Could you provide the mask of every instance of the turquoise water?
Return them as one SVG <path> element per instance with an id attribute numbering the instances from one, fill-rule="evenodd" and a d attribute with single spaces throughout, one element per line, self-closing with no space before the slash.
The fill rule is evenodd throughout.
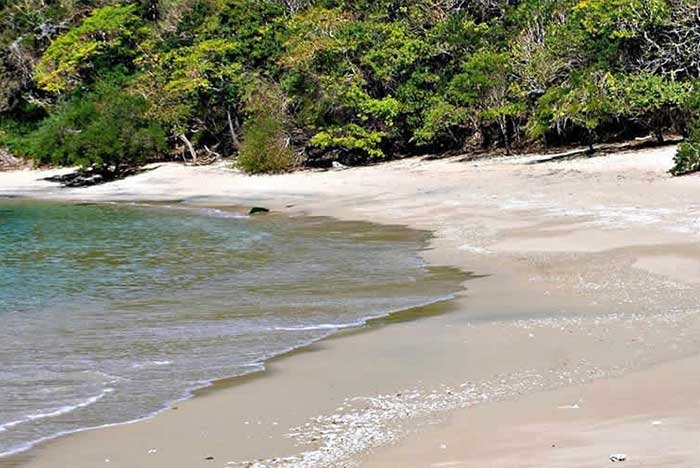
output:
<path id="1" fill-rule="evenodd" d="M 343 328 L 362 325 L 366 319 L 444 299 L 459 286 L 459 276 L 426 267 L 417 254 L 424 242 L 423 235 L 402 229 L 314 218 L 296 219 L 273 215 L 249 218 L 231 209 L 201 208 L 179 205 L 58 204 L 0 200 L 0 456 L 27 449 L 35 442 L 77 430 L 138 419 L 152 414 L 211 381 L 263 369 L 266 359 L 323 338 Z"/>

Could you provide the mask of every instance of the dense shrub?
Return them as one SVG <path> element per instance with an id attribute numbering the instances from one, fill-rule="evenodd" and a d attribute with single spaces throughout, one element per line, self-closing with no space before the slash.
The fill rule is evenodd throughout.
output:
<path id="1" fill-rule="evenodd" d="M 671 174 L 677 176 L 692 173 L 700 170 L 700 90 L 695 89 L 689 96 L 686 101 L 687 112 L 690 116 L 690 126 L 688 138 L 684 142 L 679 145 L 674 160 L 674 166 L 670 171 Z"/>
<path id="2" fill-rule="evenodd" d="M 296 160 L 293 150 L 290 145 L 290 138 L 287 132 L 287 120 L 286 105 L 283 96 L 275 86 L 267 84 L 263 84 L 250 95 L 246 108 L 248 115 L 243 125 L 243 138 L 237 163 L 239 167 L 251 174 L 260 173 L 278 173 L 291 170 L 296 164 Z"/>
<path id="3" fill-rule="evenodd" d="M 679 145 L 674 161 L 674 166 L 670 171 L 672 175 L 682 175 L 700 171 L 700 135 L 696 135 L 695 137 Z"/>
<path id="4" fill-rule="evenodd" d="M 12 150 L 17 154 L 29 156 L 41 163 L 104 167 L 117 171 L 122 168 L 141 164 L 163 153 L 167 146 L 167 137 L 162 128 L 146 119 L 143 114 L 145 107 L 144 98 L 128 95 L 116 82 L 106 82 L 97 86 L 95 91 L 81 95 L 75 95 L 70 99 L 59 104 L 49 117 L 37 123 L 35 129 L 13 138 L 9 142 Z"/>

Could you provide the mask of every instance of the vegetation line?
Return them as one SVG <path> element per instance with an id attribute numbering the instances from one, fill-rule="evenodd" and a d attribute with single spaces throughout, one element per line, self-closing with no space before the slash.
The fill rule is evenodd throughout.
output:
<path id="1" fill-rule="evenodd" d="M 153 160 L 184 159 L 197 162 L 221 155 L 235 158 L 239 166 L 251 173 L 288 171 L 300 165 L 360 164 L 398 156 L 449 151 L 512 150 L 574 144 L 594 144 L 651 135 L 660 143 L 669 134 L 684 136 L 672 173 L 678 175 L 700 170 L 700 2 L 694 0 L 63 0 L 0 0 L 0 151 L 46 163 L 85 166 L 102 173 L 120 174 Z"/>

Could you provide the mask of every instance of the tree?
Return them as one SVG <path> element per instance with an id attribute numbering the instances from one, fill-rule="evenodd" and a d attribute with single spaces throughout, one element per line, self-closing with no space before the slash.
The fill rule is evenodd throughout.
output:
<path id="1" fill-rule="evenodd" d="M 529 124 L 530 136 L 535 137 L 544 137 L 548 131 L 554 131 L 560 134 L 570 127 L 583 129 L 587 134 L 586 142 L 591 152 L 596 139 L 596 130 L 602 125 L 616 118 L 614 103 L 609 94 L 609 83 L 612 77 L 609 73 L 602 72 L 586 73 L 573 77 L 572 82 L 558 87 L 550 88 L 538 101 L 534 117 Z"/>
<path id="2" fill-rule="evenodd" d="M 225 157 L 241 154 L 245 133 L 249 134 L 245 158 L 266 167 L 250 148 L 264 149 L 267 144 L 250 143 L 284 141 L 296 164 L 327 165 L 335 159 L 353 165 L 404 155 L 481 147 L 486 151 L 496 147 L 524 149 L 541 139 L 546 144 L 586 143 L 653 133 L 660 142 L 668 131 L 687 134 L 697 109 L 685 103 L 700 74 L 700 7 L 696 0 L 235 0 L 0 0 L 0 126 L 6 146 L 13 143 L 61 121 L 70 129 L 80 128 L 68 115 L 90 115 L 90 103 L 101 102 L 98 89 L 109 76 L 122 75 L 116 94 L 123 93 L 123 103 L 114 102 L 138 128 L 145 119 L 168 134 L 165 152 L 160 145 L 147 146 L 156 155 L 194 160 L 204 152 Z M 81 139 L 56 132 L 55 154 L 74 154 L 70 146 Z M 278 102 L 272 117 L 265 116 L 256 102 Z M 86 99 L 86 111 L 77 112 Z"/>
<path id="3" fill-rule="evenodd" d="M 662 143 L 664 139 L 664 131 L 673 128 L 679 128 L 684 118 L 684 109 L 692 91 L 692 84 L 685 82 L 679 82 L 673 79 L 647 73 L 631 75 L 618 75 L 612 78 L 609 82 L 611 97 L 614 101 L 615 115 L 638 123 L 654 134 L 658 142 Z"/>
<path id="4" fill-rule="evenodd" d="M 463 107 L 458 106 L 440 98 L 433 98 L 423 114 L 423 125 L 415 130 L 414 137 L 415 141 L 420 144 L 427 144 L 437 142 L 443 139 L 450 141 L 455 141 L 458 139 L 457 134 L 459 130 L 468 120 L 468 110 Z"/>
<path id="5" fill-rule="evenodd" d="M 141 20 L 136 14 L 136 5 L 108 6 L 97 9 L 77 27 L 71 29 L 54 40 L 44 53 L 35 70 L 35 77 L 39 87 L 48 92 L 59 93 L 72 90 L 85 79 L 90 79 L 95 70 L 113 67 L 126 61 L 134 55 L 134 44 L 147 32 L 141 28 Z"/>
<path id="6" fill-rule="evenodd" d="M 118 173 L 126 168 L 137 166 L 163 153 L 166 148 L 166 135 L 162 128 L 145 116 L 145 102 L 143 98 L 130 96 L 122 89 L 123 77 L 117 76 L 99 80 L 94 91 L 76 94 L 69 99 L 60 102 L 49 117 L 39 123 L 36 129 L 14 140 L 10 148 L 16 153 L 29 156 L 42 163 L 93 167 L 113 173 Z"/>
<path id="7" fill-rule="evenodd" d="M 243 126 L 243 139 L 237 163 L 239 167 L 250 173 L 276 173 L 288 171 L 295 167 L 296 161 L 288 131 L 289 122 L 284 95 L 278 87 L 271 83 L 259 82 L 252 91 L 246 102 L 246 119 Z"/>
<path id="8" fill-rule="evenodd" d="M 520 29 L 510 42 L 510 53 L 512 57 L 512 72 L 516 81 L 527 98 L 533 102 L 544 94 L 549 88 L 565 81 L 572 72 L 582 66 L 587 60 L 583 49 L 580 44 L 581 38 L 568 27 L 570 13 L 565 8 L 565 2 L 554 0 L 530 0 L 521 3 L 515 14 L 515 22 L 520 25 Z"/>
<path id="9" fill-rule="evenodd" d="M 147 115 L 167 129 L 185 144 L 193 161 L 197 159 L 196 149 L 191 141 L 207 143 L 207 139 L 217 140 L 220 134 L 230 135 L 229 146 L 233 151 L 238 150 L 238 125 L 234 126 L 231 113 L 239 111 L 240 101 L 246 90 L 249 78 L 241 64 L 230 60 L 230 54 L 236 47 L 235 42 L 222 39 L 203 40 L 189 47 L 183 47 L 163 53 L 159 51 L 151 44 L 144 48 L 147 52 L 139 62 L 145 71 L 134 84 L 132 92 L 145 97 L 148 106 Z"/>
<path id="10" fill-rule="evenodd" d="M 496 124 L 506 150 L 510 152 L 512 129 L 518 117 L 523 111 L 523 105 L 517 100 L 517 94 L 511 83 L 511 75 L 510 58 L 507 54 L 486 50 L 482 50 L 473 54 L 464 64 L 460 73 L 455 75 L 450 83 L 449 94 L 454 102 L 468 109 L 473 129 L 481 135 L 483 146 L 488 145 L 488 125 Z"/>
<path id="11" fill-rule="evenodd" d="M 577 29 L 583 36 L 585 46 L 592 63 L 597 63 L 608 68 L 624 66 L 629 66 L 639 49 L 642 39 L 660 29 L 670 20 L 670 12 L 667 0 L 580 0 L 573 8 L 571 17 L 572 27 Z"/>
<path id="12" fill-rule="evenodd" d="M 696 78 L 700 75 L 700 3 L 693 0 L 671 0 L 670 18 L 663 26 L 650 32 L 644 31 L 641 47 L 642 54 L 637 60 L 637 67 L 641 70 L 665 76 L 671 76 L 677 79 Z"/>
<path id="13" fill-rule="evenodd" d="M 419 58 L 420 43 L 409 39 L 405 25 L 400 23 L 378 24 L 353 20 L 348 14 L 337 9 L 313 8 L 296 18 L 291 27 L 290 40 L 286 43 L 287 52 L 281 59 L 287 71 L 286 89 L 294 98 L 302 122 L 310 131 L 309 145 L 312 150 L 339 151 L 344 158 L 364 160 L 385 157 L 386 139 L 394 136 L 395 124 L 402 111 L 402 105 L 394 95 L 397 77 Z"/>

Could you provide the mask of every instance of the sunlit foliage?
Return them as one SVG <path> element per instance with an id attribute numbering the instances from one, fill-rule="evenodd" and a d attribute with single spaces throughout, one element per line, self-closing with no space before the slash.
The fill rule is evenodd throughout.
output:
<path id="1" fill-rule="evenodd" d="M 107 165 L 122 160 L 133 165 L 155 157 L 195 159 L 202 153 L 239 158 L 239 166 L 251 172 L 282 171 L 301 164 L 327 165 L 336 160 L 352 165 L 399 156 L 440 151 L 520 151 L 555 144 L 584 144 L 594 148 L 597 142 L 650 135 L 661 142 L 668 135 L 691 135 L 679 154 L 679 173 L 696 166 L 688 163 L 695 151 L 697 107 L 692 103 L 700 68 L 700 5 L 689 0 L 393 0 L 64 0 L 60 1 L 21 0 L 0 3 L 0 124 L 5 146 L 47 162 Z M 134 143 L 118 141 L 129 132 L 139 136 Z M 107 129 L 106 118 L 114 119 L 114 129 Z M 102 125 L 101 132 L 88 127 Z"/>

